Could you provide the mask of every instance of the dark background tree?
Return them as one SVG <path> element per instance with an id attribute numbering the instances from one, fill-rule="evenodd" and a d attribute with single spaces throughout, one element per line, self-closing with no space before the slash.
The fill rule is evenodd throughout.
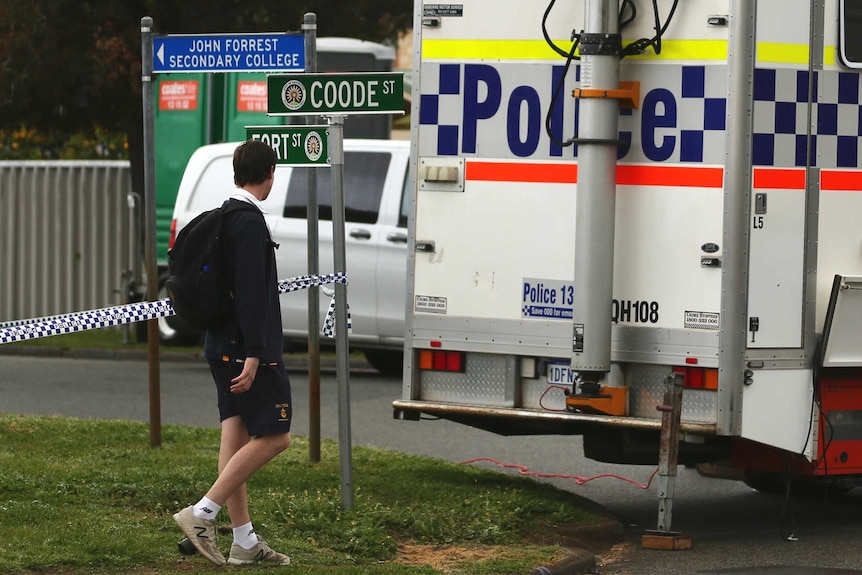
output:
<path id="1" fill-rule="evenodd" d="M 379 42 L 394 42 L 398 33 L 412 25 L 412 0 L 311 0 L 287 2 L 252 0 L 68 0 L 0 0 L 0 128 L 28 127 L 46 131 L 72 132 L 98 125 L 106 129 L 126 131 L 133 135 L 141 123 L 141 77 L 140 19 L 144 16 L 153 16 L 157 34 L 185 33 L 256 32 L 299 30 L 304 12 L 314 12 L 318 15 L 318 36 L 344 36 Z"/>
<path id="2" fill-rule="evenodd" d="M 141 81 L 141 17 L 152 16 L 156 33 L 160 34 L 300 31 L 304 13 L 317 13 L 318 36 L 343 36 L 384 43 L 395 43 L 398 35 L 412 25 L 412 0 L 183 0 L 0 0 L 0 134 L 23 128 L 51 135 L 54 143 L 83 132 L 92 132 L 95 127 L 113 133 L 126 133 L 133 188 L 143 199 L 143 144 Z M 57 151 L 46 144 L 41 157 L 52 158 Z M 3 144 L 0 140 L 0 160 L 3 156 Z"/>

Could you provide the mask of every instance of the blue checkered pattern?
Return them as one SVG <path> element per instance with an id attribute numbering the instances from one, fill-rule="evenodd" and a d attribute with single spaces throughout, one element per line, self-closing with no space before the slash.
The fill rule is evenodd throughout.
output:
<path id="1" fill-rule="evenodd" d="M 712 77 L 707 82 L 707 68 L 703 66 L 683 66 L 681 70 L 681 85 L 678 116 L 680 126 L 679 161 L 699 163 L 704 161 L 704 150 L 723 149 L 725 144 L 726 112 L 726 88 L 722 82 L 713 81 Z"/>
<path id="2" fill-rule="evenodd" d="M 862 168 L 862 104 L 860 100 L 860 75 L 854 72 L 819 71 L 810 78 L 807 70 L 759 68 L 754 72 L 753 164 L 758 166 L 801 167 L 807 163 L 820 168 Z M 665 162 L 721 164 L 725 162 L 727 98 L 727 67 L 718 65 L 692 65 L 688 66 L 648 66 L 648 71 L 640 77 L 642 105 L 640 110 L 620 109 L 621 140 L 631 143 L 620 150 L 620 159 L 627 162 Z M 423 78 L 423 93 L 420 97 L 419 121 L 425 130 L 419 146 L 431 146 L 425 153 L 450 156 L 481 147 L 485 154 L 509 154 L 505 138 L 508 129 L 506 101 L 519 82 L 540 82 L 528 88 L 541 92 L 542 79 L 513 77 L 512 65 L 502 64 L 496 66 L 502 79 L 502 87 L 497 82 L 495 90 L 503 90 L 501 103 L 493 117 L 488 118 L 471 109 L 471 117 L 484 118 L 476 125 L 464 125 L 465 101 L 474 101 L 465 95 L 465 64 L 440 64 L 436 74 L 430 73 Z M 810 122 L 814 134 L 808 138 L 809 88 L 814 96 Z M 540 158 L 550 153 L 541 144 L 531 157 Z M 645 110 L 658 110 L 658 117 L 647 118 Z M 573 127 L 559 125 L 559 133 L 568 134 Z M 573 68 L 575 82 L 579 81 L 580 66 Z M 646 127 L 655 131 L 644 136 L 642 132 Z M 634 79 L 630 69 L 623 79 Z M 655 147 L 644 151 L 643 146 Z"/>
<path id="3" fill-rule="evenodd" d="M 13 321 L 0 324 L 0 344 L 8 343 L 126 324 L 176 315 L 168 298 L 152 302 L 141 302 L 88 311 L 34 319 Z M 279 294 L 335 283 L 348 284 L 345 273 L 303 276 L 280 281 L 278 285 Z M 333 296 L 324 324 L 323 334 L 328 337 L 332 337 L 335 320 L 335 300 Z M 348 331 L 352 328 L 348 310 Z"/>
<path id="4" fill-rule="evenodd" d="M 421 94 L 420 99 L 420 125 L 437 125 L 437 154 L 443 156 L 457 155 L 459 151 L 459 146 L 461 115 L 461 107 L 460 98 L 449 98 L 450 102 L 446 102 L 448 96 L 459 96 L 461 92 L 461 64 L 442 64 L 439 68 L 439 75 L 436 93 L 430 94 Z"/>
<path id="5" fill-rule="evenodd" d="M 302 276 L 279 282 L 279 293 L 285 293 L 330 284 L 339 283 L 348 284 L 345 273 L 337 273 L 335 274 Z M 335 337 L 335 309 L 336 303 L 334 294 L 333 293 L 323 324 L 321 334 L 325 337 L 332 339 Z M 352 333 L 352 323 L 348 304 L 347 309 L 347 327 L 348 333 Z"/>
<path id="6" fill-rule="evenodd" d="M 164 299 L 153 302 L 142 302 L 83 312 L 33 320 L 15 326 L 0 328 L 0 344 L 33 339 L 50 336 L 120 325 L 173 315 L 175 313 L 168 299 Z"/>
<path id="7" fill-rule="evenodd" d="M 812 166 L 824 168 L 856 168 L 862 165 L 862 156 L 858 141 L 862 133 L 862 109 L 858 74 L 845 72 L 816 72 L 811 86 L 807 70 L 755 69 L 754 94 L 755 106 L 753 146 L 753 161 L 755 165 L 795 167 L 805 166 L 807 159 Z M 808 103 L 809 90 L 813 93 L 812 121 L 815 133 L 810 139 L 806 137 L 808 118 Z"/>

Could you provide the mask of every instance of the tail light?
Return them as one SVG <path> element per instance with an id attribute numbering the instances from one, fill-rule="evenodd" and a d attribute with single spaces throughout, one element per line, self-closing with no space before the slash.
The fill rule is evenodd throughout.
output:
<path id="1" fill-rule="evenodd" d="M 175 243 L 176 238 L 177 224 L 177 220 L 172 218 L 170 229 L 168 248 L 172 249 Z"/>
<path id="2" fill-rule="evenodd" d="M 465 369 L 465 353 L 456 351 L 434 350 L 419 350 L 418 365 L 421 370 L 442 371 L 464 373 Z"/>
<path id="3" fill-rule="evenodd" d="M 683 378 L 683 387 L 690 389 L 697 389 L 718 390 L 718 370 L 713 368 L 691 367 L 674 367 L 672 372 L 682 374 Z"/>

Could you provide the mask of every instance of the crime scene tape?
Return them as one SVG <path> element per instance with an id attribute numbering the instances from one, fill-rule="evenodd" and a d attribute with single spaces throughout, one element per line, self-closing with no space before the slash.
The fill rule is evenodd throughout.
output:
<path id="1" fill-rule="evenodd" d="M 0 323 L 0 344 L 14 342 L 137 322 L 176 315 L 168 298 L 151 302 L 140 302 L 93 310 L 46 317 Z M 345 272 L 331 274 L 302 276 L 278 281 L 278 293 L 282 294 L 334 283 L 348 284 Z M 333 294 L 321 334 L 330 338 L 334 337 L 335 313 L 335 298 Z M 347 326 L 349 332 L 352 328 L 350 314 L 348 309 Z"/>

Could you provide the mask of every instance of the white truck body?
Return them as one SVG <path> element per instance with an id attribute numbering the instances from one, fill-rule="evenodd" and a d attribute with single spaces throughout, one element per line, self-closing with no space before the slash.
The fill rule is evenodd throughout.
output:
<path id="1" fill-rule="evenodd" d="M 850 327 L 859 315 L 855 293 L 862 270 L 862 164 L 859 71 L 841 64 L 838 2 L 791 0 L 658 2 L 662 23 L 674 9 L 657 55 L 654 49 L 619 60 L 619 81 L 636 83 L 632 109 L 619 104 L 617 161 L 613 171 L 611 294 L 592 294 L 577 287 L 576 242 L 581 176 L 594 168 L 581 159 L 591 142 L 564 147 L 551 140 L 575 137 L 592 119 L 581 114 L 592 94 L 572 98 L 573 90 L 590 88 L 592 70 L 553 51 L 542 37 L 542 19 L 548 7 L 547 35 L 568 52 L 572 32 L 585 28 L 585 9 L 601 0 L 577 0 L 554 4 L 493 0 L 447 5 L 415 1 L 412 198 L 408 253 L 408 309 L 403 393 L 393 406 L 403 418 L 432 414 L 504 434 L 541 433 L 584 434 L 585 452 L 594 459 L 627 463 L 656 463 L 666 382 L 673 371 L 686 373 L 681 412 L 679 462 L 732 461 L 731 466 L 748 471 L 759 458 L 765 471 L 776 470 L 771 454 L 791 454 L 803 475 L 862 474 L 862 374 L 862 334 Z M 608 369 L 597 369 L 602 390 L 622 390 L 622 410 L 610 412 L 576 402 L 580 319 L 573 303 L 596 295 L 610 328 Z M 637 18 L 621 30 L 622 44 L 656 35 L 650 6 L 640 2 Z M 422 369 L 420 354 L 447 350 L 462 354 L 458 370 Z M 822 352 L 827 340 L 838 351 L 831 365 Z M 586 322 L 585 342 L 597 331 Z M 554 89 L 561 79 L 565 84 L 554 102 Z M 605 246 L 593 244 L 597 259 Z"/>

